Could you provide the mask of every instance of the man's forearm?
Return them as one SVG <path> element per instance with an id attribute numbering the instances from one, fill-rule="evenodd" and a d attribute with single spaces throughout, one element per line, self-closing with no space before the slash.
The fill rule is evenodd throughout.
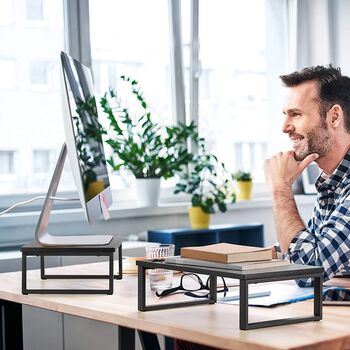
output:
<path id="1" fill-rule="evenodd" d="M 282 252 L 286 252 L 294 236 L 300 231 L 305 229 L 305 225 L 302 220 L 297 209 L 293 194 L 290 188 L 286 188 L 272 193 L 273 201 L 273 210 L 275 219 L 277 235 L 278 239 Z"/>

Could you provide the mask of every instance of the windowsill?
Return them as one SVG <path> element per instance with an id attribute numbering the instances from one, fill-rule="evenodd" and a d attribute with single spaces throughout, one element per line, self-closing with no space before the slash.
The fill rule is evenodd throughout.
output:
<path id="1" fill-rule="evenodd" d="M 191 203 L 187 202 L 174 202 L 172 203 L 162 203 L 155 207 L 142 207 L 128 206 L 117 208 L 115 204 L 110 207 L 111 220 L 112 219 L 135 217 L 158 216 L 176 214 L 181 214 L 186 213 Z M 249 209 L 264 208 L 271 208 L 272 206 L 271 197 L 262 197 L 260 198 L 255 198 L 251 200 L 238 202 L 232 204 L 228 204 L 228 211 L 232 211 Z M 316 196 L 312 195 L 296 195 L 295 197 L 298 205 L 313 204 L 315 201 Z"/>
<path id="2" fill-rule="evenodd" d="M 174 203 L 163 203 L 156 207 L 136 207 L 132 203 L 128 205 L 124 205 L 119 207 L 114 203 L 110 208 L 110 213 L 111 219 L 135 218 L 170 215 L 177 214 L 186 214 L 190 203 L 186 202 L 178 202 Z M 40 215 L 40 211 L 33 211 L 29 212 L 22 212 L 3 215 L 0 219 L 0 227 L 7 227 L 31 225 L 35 225 Z M 53 210 L 50 219 L 50 223 L 75 222 L 85 221 L 83 211 L 80 207 L 76 209 L 69 209 Z M 260 198 L 255 198 L 249 201 L 239 202 L 228 205 L 228 211 L 235 211 L 262 208 L 272 208 L 271 197 L 262 197 Z M 298 205 L 305 205 L 314 204 L 317 195 L 296 195 L 295 198 Z"/>

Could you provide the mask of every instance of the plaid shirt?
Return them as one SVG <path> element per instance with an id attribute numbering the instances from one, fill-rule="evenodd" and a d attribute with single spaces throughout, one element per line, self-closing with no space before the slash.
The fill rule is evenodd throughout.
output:
<path id="1" fill-rule="evenodd" d="M 350 271 L 350 150 L 349 150 L 334 172 L 327 178 L 324 172 L 320 175 L 315 184 L 318 193 L 316 202 L 312 216 L 305 230 L 299 232 L 293 239 L 289 248 L 290 260 L 294 263 L 323 266 L 325 271 L 323 277 L 324 281 L 331 278 L 342 270 Z M 311 286 L 313 280 L 310 278 L 297 281 L 298 285 L 302 287 Z"/>

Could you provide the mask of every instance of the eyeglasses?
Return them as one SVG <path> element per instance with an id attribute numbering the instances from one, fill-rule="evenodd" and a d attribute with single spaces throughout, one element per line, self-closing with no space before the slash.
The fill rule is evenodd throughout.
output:
<path id="1" fill-rule="evenodd" d="M 184 295 L 199 298 L 204 298 L 208 297 L 209 293 L 201 294 L 196 293 L 203 290 L 210 291 L 210 277 L 208 277 L 205 284 L 203 282 L 200 277 L 196 274 L 190 273 L 186 274 L 183 274 L 180 279 L 180 285 L 176 287 L 171 288 L 164 290 L 161 292 L 156 292 L 157 297 L 164 297 L 176 292 L 181 291 L 185 291 Z M 218 277 L 222 279 L 222 284 L 217 291 L 218 293 L 223 292 L 227 292 L 228 290 L 224 277 Z"/>

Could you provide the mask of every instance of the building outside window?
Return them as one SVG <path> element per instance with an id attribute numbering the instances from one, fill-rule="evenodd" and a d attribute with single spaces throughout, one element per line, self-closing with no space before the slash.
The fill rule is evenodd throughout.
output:
<path id="1" fill-rule="evenodd" d="M 0 176 L 3 175 L 14 174 L 15 172 L 15 151 L 4 151 L 0 150 Z"/>
<path id="2" fill-rule="evenodd" d="M 48 86 L 49 83 L 48 78 L 48 63 L 44 61 L 34 61 L 30 62 L 30 85 Z"/>
<path id="3" fill-rule="evenodd" d="M 47 174 L 53 171 L 56 161 L 56 151 L 52 150 L 45 150 L 40 149 L 42 150 L 33 150 L 33 172 L 36 173 L 45 173 Z"/>
<path id="4" fill-rule="evenodd" d="M 0 84 L 0 89 L 5 90 L 11 90 L 15 89 L 17 85 L 16 72 L 16 63 L 14 58 L 0 58 L 0 77 L 1 75 Z"/>
<path id="5" fill-rule="evenodd" d="M 30 21 L 43 21 L 44 19 L 44 7 L 43 0 L 26 0 L 26 19 Z"/>
<path id="6" fill-rule="evenodd" d="M 14 12 L 14 5 L 12 1 L 13 0 L 2 0 L 1 2 L 0 9 L 1 7 L 0 16 L 0 26 L 8 26 L 12 24 L 14 19 L 13 10 Z"/>
<path id="7" fill-rule="evenodd" d="M 46 193 L 52 176 L 47 174 L 43 175 L 34 171 L 44 168 L 43 161 L 39 162 L 38 158 L 33 155 L 34 150 L 48 149 L 55 150 L 57 156 L 64 140 L 64 136 L 62 119 L 59 65 L 59 53 L 64 47 L 63 12 L 63 1 L 46 1 L 44 6 L 44 1 L 14 0 L 0 2 L 0 12 L 2 16 L 4 10 L 8 12 L 7 8 L 16 9 L 13 13 L 15 26 L 10 28 L 0 25 L 0 39 L 2 53 L 6 53 L 7 57 L 0 57 L 0 98 L 1 102 L 0 125 L 0 150 L 16 150 L 15 162 L 16 166 L 12 165 L 14 156 L 7 154 L 5 163 L 1 161 L 2 171 L 12 171 L 12 176 L 0 181 L 0 195 L 12 195 L 38 192 Z M 61 188 L 75 190 L 71 175 L 63 177 Z M 27 20 L 41 21 L 45 18 L 50 25 L 31 28 L 27 26 Z"/>

